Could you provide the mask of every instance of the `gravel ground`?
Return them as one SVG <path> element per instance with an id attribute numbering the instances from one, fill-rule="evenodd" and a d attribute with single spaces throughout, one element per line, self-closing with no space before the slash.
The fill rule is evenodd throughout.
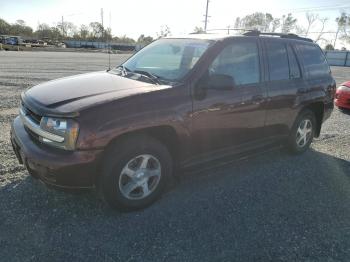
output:
<path id="1" fill-rule="evenodd" d="M 161 200 L 145 210 L 131 213 L 120 213 L 109 208 L 92 192 L 81 194 L 70 194 L 49 189 L 36 180 L 31 179 L 23 167 L 19 166 L 10 146 L 9 137 L 10 122 L 16 116 L 20 93 L 26 88 L 42 82 L 64 76 L 105 69 L 108 59 L 107 54 L 31 52 L 0 52 L 0 261 L 7 261 L 350 261 L 350 114 L 335 110 L 323 128 L 321 137 L 312 143 L 312 149 L 301 156 L 290 156 L 279 150 L 270 152 L 231 163 L 222 167 L 195 174 L 182 175 L 177 185 L 164 195 Z M 333 73 L 339 83 L 350 78 L 350 68 L 333 67 Z M 112 63 L 117 64 L 128 56 L 112 55 Z"/>

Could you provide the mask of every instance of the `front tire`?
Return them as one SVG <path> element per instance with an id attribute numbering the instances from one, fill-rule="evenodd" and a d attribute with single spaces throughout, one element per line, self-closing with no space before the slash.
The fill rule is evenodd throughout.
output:
<path id="1" fill-rule="evenodd" d="M 172 158 L 167 148 L 157 140 L 151 137 L 144 135 L 130 136 L 116 144 L 112 149 L 108 151 L 105 161 L 100 185 L 105 199 L 110 206 L 125 211 L 145 208 L 154 202 L 160 197 L 166 186 L 172 174 Z"/>
<path id="2" fill-rule="evenodd" d="M 316 119 L 314 114 L 311 110 L 305 109 L 298 116 L 293 126 L 288 139 L 288 144 L 287 146 L 290 153 L 296 154 L 300 154 L 304 152 L 309 148 L 315 134 L 316 126 Z"/>

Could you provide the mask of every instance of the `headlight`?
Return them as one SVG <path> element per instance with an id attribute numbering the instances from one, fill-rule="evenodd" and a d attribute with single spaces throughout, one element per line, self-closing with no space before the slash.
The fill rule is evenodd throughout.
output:
<path id="1" fill-rule="evenodd" d="M 40 124 L 40 126 L 43 130 L 61 137 L 64 139 L 63 142 L 57 142 L 44 137 L 40 137 L 40 141 L 47 144 L 60 148 L 68 150 L 74 150 L 79 131 L 79 127 L 78 123 L 71 119 L 63 119 L 51 117 L 42 117 Z"/>

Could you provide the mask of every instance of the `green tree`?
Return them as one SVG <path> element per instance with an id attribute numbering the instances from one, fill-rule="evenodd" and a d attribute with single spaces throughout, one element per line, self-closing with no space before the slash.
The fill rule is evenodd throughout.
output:
<path id="1" fill-rule="evenodd" d="M 334 50 L 334 46 L 332 44 L 328 44 L 325 46 L 325 50 Z"/>
<path id="2" fill-rule="evenodd" d="M 149 36 L 145 36 L 143 33 L 142 35 L 140 35 L 137 41 L 137 43 L 144 44 L 146 45 L 150 43 L 154 40 L 153 37 Z"/>
<path id="3" fill-rule="evenodd" d="M 120 37 L 114 37 L 113 39 L 115 42 L 127 44 L 134 44 L 135 42 L 135 40 L 126 36 L 125 34 L 124 36 Z"/>
<path id="4" fill-rule="evenodd" d="M 201 34 L 205 33 L 205 30 L 201 27 L 196 26 L 193 31 L 193 34 Z"/>
<path id="5" fill-rule="evenodd" d="M 344 12 L 342 12 L 339 17 L 336 18 L 337 28 L 337 29 L 334 41 L 333 46 L 336 46 L 336 42 L 338 39 L 339 35 L 339 33 L 341 38 L 346 40 L 349 41 L 350 39 L 349 35 L 348 34 L 348 30 L 350 26 L 350 15 Z"/>
<path id="6" fill-rule="evenodd" d="M 4 20 L 0 18 L 0 35 L 5 35 L 10 34 L 11 29 L 11 25 Z"/>
<path id="7" fill-rule="evenodd" d="M 11 25 L 11 29 L 10 33 L 13 35 L 26 36 L 31 36 L 33 33 L 33 29 L 31 27 L 27 26 L 26 27 L 25 21 L 21 20 L 17 20 L 15 24 Z"/>

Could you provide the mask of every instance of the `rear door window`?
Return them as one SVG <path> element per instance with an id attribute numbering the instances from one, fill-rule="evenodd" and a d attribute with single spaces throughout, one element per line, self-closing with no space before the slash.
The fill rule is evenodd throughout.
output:
<path id="1" fill-rule="evenodd" d="M 321 76 L 327 75 L 331 72 L 330 71 L 328 64 L 324 55 L 319 47 L 315 45 L 305 44 L 296 44 L 297 48 L 303 62 L 305 70 L 307 74 L 310 78 L 320 77 Z"/>
<path id="2" fill-rule="evenodd" d="M 289 75 L 288 57 L 287 53 L 286 46 L 283 42 L 277 42 L 269 41 L 266 46 L 267 50 L 268 61 L 269 65 L 269 69 L 270 81 L 284 80 L 288 80 L 290 78 Z"/>

